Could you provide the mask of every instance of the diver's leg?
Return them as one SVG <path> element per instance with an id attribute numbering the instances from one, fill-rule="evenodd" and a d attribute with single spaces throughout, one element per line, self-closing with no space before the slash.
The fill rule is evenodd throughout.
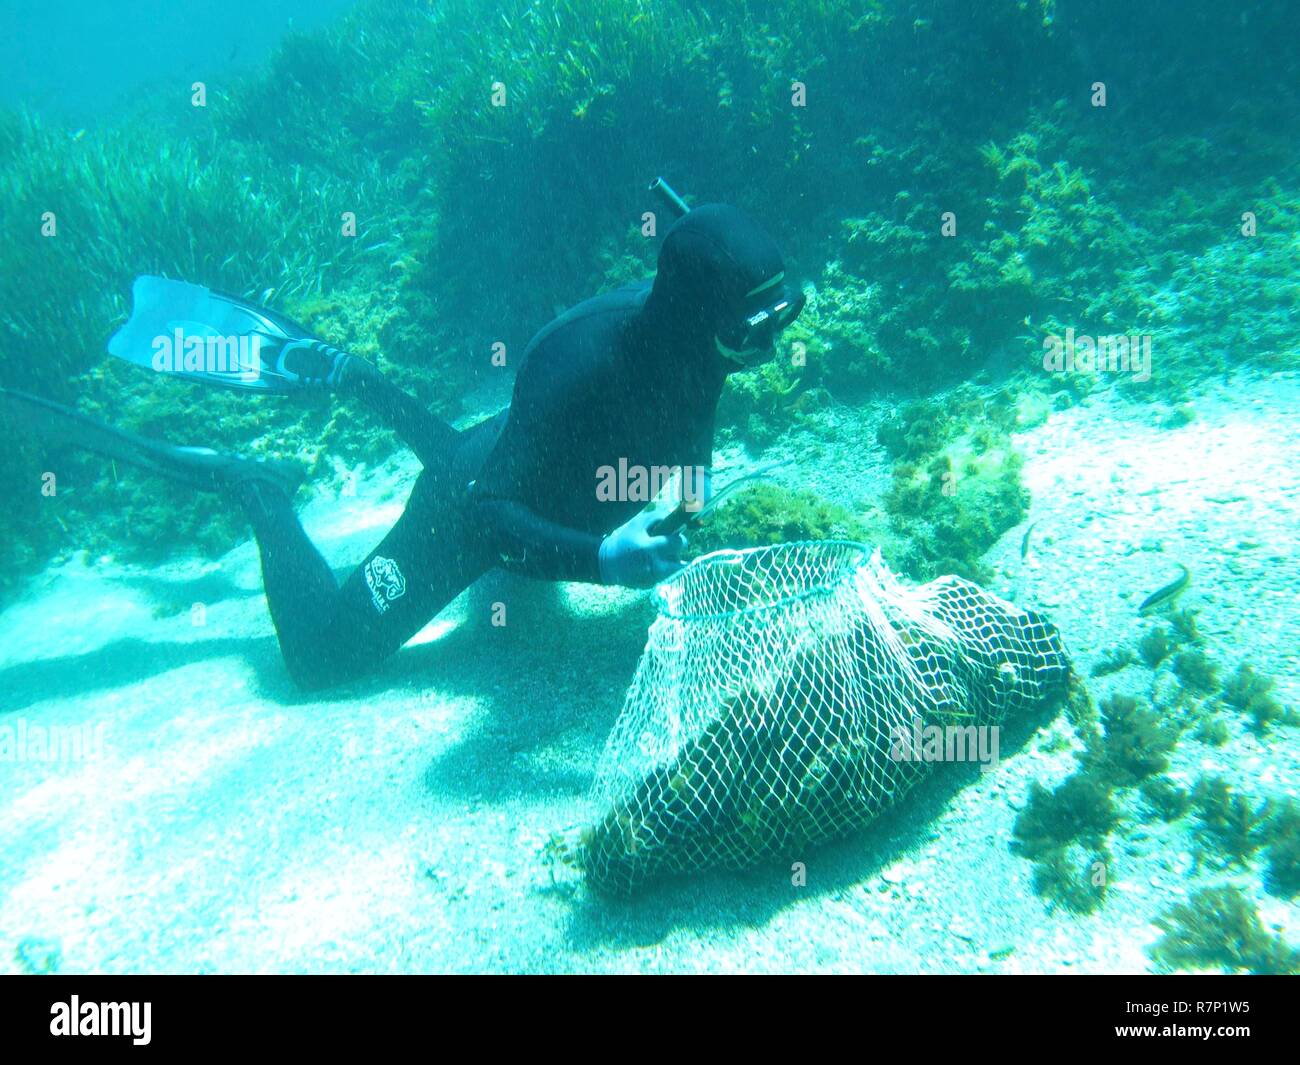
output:
<path id="1" fill-rule="evenodd" d="M 425 472 L 418 480 L 403 516 L 340 589 L 329 568 L 302 529 L 287 498 L 260 489 L 245 501 L 261 551 L 266 594 L 287 669 L 300 688 L 315 689 L 337 684 L 372 671 L 490 566 L 492 557 L 468 535 L 458 511 L 435 476 Z"/>
<path id="2" fill-rule="evenodd" d="M 334 389 L 340 394 L 355 398 L 368 408 L 409 447 L 426 467 L 436 465 L 456 446 L 458 431 L 428 411 L 424 404 L 391 382 L 371 363 L 357 356 L 322 345 L 305 345 L 285 352 L 282 366 L 299 380 Z"/>
<path id="3" fill-rule="evenodd" d="M 427 468 L 443 462 L 456 446 L 459 434 L 455 428 L 435 416 L 416 398 L 395 385 L 370 363 L 353 356 L 348 356 L 340 375 L 339 391 L 356 398 L 385 423 L 416 455 Z"/>
<path id="4" fill-rule="evenodd" d="M 259 549 L 266 598 L 288 671 L 300 686 L 311 687 L 307 664 L 311 656 L 310 646 L 317 640 L 318 619 L 328 612 L 340 590 L 329 565 L 304 531 L 288 496 L 252 482 L 244 482 L 234 491 L 251 524 Z"/>

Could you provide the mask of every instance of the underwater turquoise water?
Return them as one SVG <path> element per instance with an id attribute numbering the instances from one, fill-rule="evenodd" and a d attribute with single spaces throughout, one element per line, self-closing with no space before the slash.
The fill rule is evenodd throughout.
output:
<path id="1" fill-rule="evenodd" d="M 1296 337 L 1300 83 L 1290 5 L 924 0 L 702 8 L 682 3 L 12 3 L 0 45 L 0 387 L 39 397 L 2 406 L 0 592 L 0 972 L 1293 972 L 1300 970 L 1299 353 Z M 674 212 L 646 187 L 660 175 L 690 202 L 738 205 L 783 254 L 785 295 L 803 307 L 766 353 L 733 370 L 707 423 L 714 486 L 760 474 L 687 531 L 688 555 L 800 541 L 862 541 L 898 576 L 865 617 L 807 619 L 825 589 L 740 576 L 732 555 L 713 575 L 726 602 L 779 603 L 700 634 L 627 579 L 604 529 L 557 534 L 583 564 L 530 574 L 528 539 L 481 548 L 455 505 L 425 507 L 430 484 L 488 470 L 442 450 L 447 425 L 471 434 L 510 402 L 542 448 L 519 462 L 548 487 L 536 506 L 554 518 L 580 484 L 566 450 L 593 426 L 650 426 L 609 462 L 616 501 L 642 503 L 630 473 L 709 387 L 699 366 L 582 389 L 580 344 L 555 364 L 556 394 L 515 390 L 529 341 L 567 307 L 653 276 Z M 289 395 L 213 389 L 107 355 L 141 274 L 192 282 L 260 305 L 375 366 L 418 412 L 339 380 Z M 1016 624 L 1057 630 L 1075 678 L 1069 701 L 999 702 L 1027 665 L 983 629 L 959 653 L 929 621 L 954 580 L 983 588 Z M 911 791 L 881 779 L 884 703 L 908 710 L 908 656 L 960 672 L 930 721 L 986 725 L 973 757 L 939 757 Z M 288 510 L 225 482 L 139 437 L 288 464 Z M 288 614 L 307 629 L 328 612 L 307 590 L 351 579 L 362 609 L 302 676 L 283 640 Z M 285 575 L 271 607 L 259 536 L 284 549 L 293 514 L 323 557 Z M 618 870 L 674 856 L 629 899 L 603 895 L 598 852 Z M 753 288 L 705 348 L 784 312 Z M 661 312 L 685 336 L 697 292 L 726 286 L 703 270 Z M 387 643 L 370 635 L 434 586 L 447 594 Z M 419 570 L 384 539 L 405 514 L 430 565 Z M 882 640 L 864 674 L 818 641 Z"/>
<path id="2" fill-rule="evenodd" d="M 337 19 L 350 5 L 349 0 L 323 0 L 311 3 L 286 0 L 253 3 L 192 1 L 182 4 L 143 0 L 107 5 L 87 0 L 13 0 L 4 7 L 5 32 L 0 42 L 0 101 L 8 108 L 26 108 L 74 127 L 112 118 L 114 111 L 145 92 L 156 91 L 167 82 L 207 71 L 242 74 L 256 69 L 288 31 L 310 31 Z"/>

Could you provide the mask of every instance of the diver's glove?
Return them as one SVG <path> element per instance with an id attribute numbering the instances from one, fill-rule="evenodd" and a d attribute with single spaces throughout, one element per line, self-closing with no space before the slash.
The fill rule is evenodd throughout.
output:
<path id="1" fill-rule="evenodd" d="M 599 547 L 599 570 L 602 583 L 646 589 L 663 580 L 681 568 L 681 554 L 687 544 L 684 535 L 678 532 L 668 536 L 652 535 L 649 529 L 672 512 L 672 507 L 645 508 L 629 521 L 606 536 Z"/>

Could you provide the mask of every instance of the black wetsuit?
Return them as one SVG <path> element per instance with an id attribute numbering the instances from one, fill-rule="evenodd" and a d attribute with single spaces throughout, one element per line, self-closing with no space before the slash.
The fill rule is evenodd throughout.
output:
<path id="1" fill-rule="evenodd" d="M 720 321 L 749 289 L 783 269 L 772 241 L 737 210 L 715 205 L 690 212 L 665 239 L 655 280 L 586 300 L 547 325 L 525 348 L 508 410 L 460 432 L 431 417 L 412 417 L 409 400 L 394 396 L 385 403 L 386 382 L 368 398 L 427 460 L 400 520 L 341 588 L 303 530 L 287 498 L 254 486 L 242 496 L 260 547 L 267 598 L 288 669 L 299 686 L 316 689 L 369 671 L 397 649 L 485 571 L 495 566 L 542 579 L 598 582 L 600 541 L 643 508 L 644 500 L 601 501 L 596 490 L 600 467 L 709 467 L 711 460 L 714 414 L 728 368 L 712 342 Z"/>

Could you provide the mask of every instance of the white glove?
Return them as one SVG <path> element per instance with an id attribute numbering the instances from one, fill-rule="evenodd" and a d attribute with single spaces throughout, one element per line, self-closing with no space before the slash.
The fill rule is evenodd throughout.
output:
<path id="1" fill-rule="evenodd" d="M 627 587 L 648 588 L 666 578 L 681 568 L 680 556 L 686 545 L 684 534 L 678 532 L 669 536 L 652 536 L 647 530 L 674 510 L 671 506 L 660 506 L 642 510 L 629 521 L 606 536 L 599 547 L 599 570 L 602 583 Z"/>

